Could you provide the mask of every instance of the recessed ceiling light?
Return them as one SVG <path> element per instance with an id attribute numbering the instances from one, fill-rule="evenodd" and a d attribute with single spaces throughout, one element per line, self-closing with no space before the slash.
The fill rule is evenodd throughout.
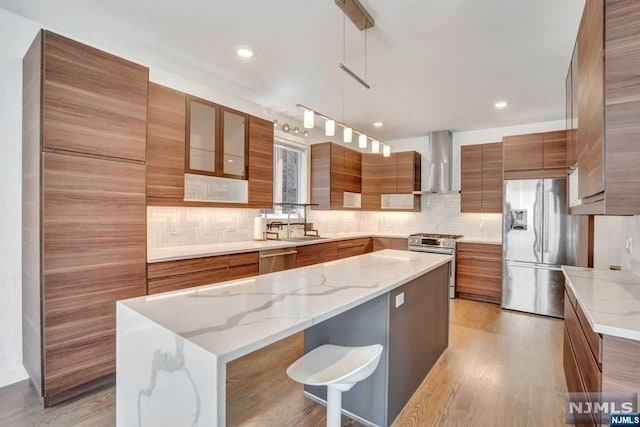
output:
<path id="1" fill-rule="evenodd" d="M 383 126 L 383 122 L 379 122 L 379 121 L 372 124 L 376 127 L 380 127 Z"/>
<path id="2" fill-rule="evenodd" d="M 236 51 L 237 55 L 238 55 L 243 58 L 249 58 L 253 56 L 254 55 L 253 51 L 248 48 L 238 48 Z"/>
<path id="3" fill-rule="evenodd" d="M 493 104 L 496 109 L 503 109 L 507 107 L 508 103 L 505 101 L 499 101 Z"/>

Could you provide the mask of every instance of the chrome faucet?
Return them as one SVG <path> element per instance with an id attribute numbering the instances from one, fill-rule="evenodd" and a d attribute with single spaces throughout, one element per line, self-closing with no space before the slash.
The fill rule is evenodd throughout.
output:
<path id="1" fill-rule="evenodd" d="M 291 229 L 291 214 L 294 213 L 297 215 L 298 219 L 301 223 L 305 222 L 299 211 L 299 210 L 294 208 L 289 211 L 287 215 L 287 239 L 291 239 L 292 230 Z"/>

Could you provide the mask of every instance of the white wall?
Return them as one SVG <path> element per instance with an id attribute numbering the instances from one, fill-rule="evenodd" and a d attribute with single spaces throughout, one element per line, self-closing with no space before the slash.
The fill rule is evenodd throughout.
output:
<path id="1" fill-rule="evenodd" d="M 22 57 L 32 41 L 39 27 L 36 23 L 18 17 L 0 9 L 0 83 L 0 129 L 2 133 L 0 140 L 0 231 L 2 242 L 0 246 L 0 387 L 27 377 L 22 365 L 21 310 L 21 145 L 22 95 Z"/>

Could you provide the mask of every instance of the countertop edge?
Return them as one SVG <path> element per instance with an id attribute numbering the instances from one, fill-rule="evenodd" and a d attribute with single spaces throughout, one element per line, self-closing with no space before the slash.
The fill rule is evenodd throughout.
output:
<path id="1" fill-rule="evenodd" d="M 227 242 L 228 244 L 245 243 L 251 243 L 257 245 L 264 244 L 264 247 L 241 247 L 233 249 L 226 249 L 206 251 L 199 253 L 181 255 L 148 257 L 146 262 L 149 264 L 172 261 L 209 257 L 210 256 L 218 256 L 272 249 L 306 246 L 316 244 L 361 238 L 389 238 L 406 239 L 410 235 L 387 233 L 354 233 L 353 235 L 337 236 L 318 239 L 300 242 L 301 241 L 267 240 L 259 241 L 259 240 L 243 242 Z"/>
<path id="2" fill-rule="evenodd" d="M 591 315 L 590 310 L 583 302 L 579 293 L 576 289 L 570 278 L 570 274 L 565 267 L 568 267 L 563 265 L 561 268 L 566 280 L 576 298 L 577 302 L 581 307 L 586 316 L 590 326 L 594 332 L 599 334 L 636 341 L 640 341 L 640 331 L 599 324 L 595 323 Z"/>

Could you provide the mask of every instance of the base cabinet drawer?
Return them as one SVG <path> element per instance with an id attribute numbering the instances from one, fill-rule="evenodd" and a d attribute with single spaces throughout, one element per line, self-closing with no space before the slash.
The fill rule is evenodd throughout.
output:
<path id="1" fill-rule="evenodd" d="M 221 282 L 229 280 L 229 268 L 225 266 L 225 268 L 217 270 L 202 271 L 198 272 L 173 276 L 170 276 L 148 280 L 148 295 L 172 291 Z"/>
<path id="2" fill-rule="evenodd" d="M 459 243 L 457 247 L 456 266 L 456 292 L 459 297 L 479 300 L 496 303 L 500 303 L 502 294 L 502 249 L 501 245 L 469 243 Z"/>
<path id="3" fill-rule="evenodd" d="M 563 364 L 567 386 L 568 393 L 580 393 L 586 398 L 585 388 L 579 371 L 578 366 L 567 328 L 565 326 L 564 331 L 563 358 Z M 588 420 L 580 420 L 583 422 L 577 422 L 574 424 L 578 426 L 591 427 L 597 425 L 595 421 L 592 417 L 591 422 Z"/>

